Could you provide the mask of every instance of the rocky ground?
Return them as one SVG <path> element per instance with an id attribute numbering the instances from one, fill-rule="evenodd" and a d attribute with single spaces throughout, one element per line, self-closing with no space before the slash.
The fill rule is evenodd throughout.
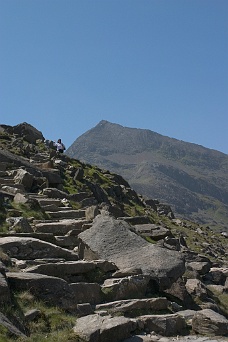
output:
<path id="1" fill-rule="evenodd" d="M 102 342 L 135 341 L 157 341 L 161 342 L 178 341 L 214 342 L 227 340 L 228 332 L 227 308 L 228 278 L 226 238 L 212 233 L 212 240 L 206 240 L 212 232 L 202 230 L 199 226 L 184 222 L 175 218 L 169 206 L 162 205 L 157 201 L 146 201 L 135 193 L 121 177 L 102 170 L 95 169 L 63 155 L 58 155 L 50 147 L 50 141 L 45 146 L 42 134 L 27 123 L 15 127 L 1 126 L 0 173 L 0 199 L 1 217 L 0 258 L 1 262 L 0 277 L 0 335 L 8 341 L 14 338 L 21 340 L 33 339 L 34 325 L 39 332 L 38 321 L 48 321 L 48 313 L 37 308 L 35 300 L 28 310 L 18 306 L 15 300 L 24 294 L 29 298 L 44 302 L 47 306 L 57 307 L 74 318 L 70 328 L 70 336 L 58 340 Z M 202 252 L 207 248 L 207 253 L 198 253 L 189 247 L 184 235 L 175 236 L 170 229 L 169 225 L 176 228 L 181 227 L 195 233 L 195 247 L 201 246 Z M 49 329 L 45 338 L 49 341 L 54 340 Z"/>
<path id="2" fill-rule="evenodd" d="M 213 336 L 215 337 L 198 336 L 194 335 L 182 336 L 171 337 L 173 338 L 163 337 L 155 334 L 151 334 L 149 335 L 136 335 L 124 341 L 125 342 L 171 342 L 175 341 L 182 342 L 224 342 L 228 340 L 228 338 L 224 337 L 219 337 Z"/>

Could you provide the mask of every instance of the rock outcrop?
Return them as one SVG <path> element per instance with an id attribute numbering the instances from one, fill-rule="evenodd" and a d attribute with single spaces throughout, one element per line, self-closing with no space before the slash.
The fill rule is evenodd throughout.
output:
<path id="1" fill-rule="evenodd" d="M 194 339 L 200 334 L 216 336 L 215 342 L 227 335 L 227 310 L 225 302 L 228 285 L 226 238 L 192 223 L 173 218 L 169 206 L 160 206 L 157 200 L 146 200 L 137 194 L 122 177 L 86 164 L 63 155 L 59 157 L 52 148 L 46 146 L 41 132 L 27 124 L 22 124 L 15 127 L 0 125 L 0 245 L 0 339 L 9 340 L 34 335 L 33 326 L 37 331 L 44 325 L 45 336 L 50 333 L 49 307 L 57 308 L 73 319 L 73 324 L 67 325 L 70 335 L 69 340 L 100 342 L 115 342 L 127 340 L 151 341 L 152 335 L 157 341 L 178 335 L 185 336 L 195 332 Z M 35 306 L 39 301 L 47 310 L 47 314 Z M 21 307 L 18 298 L 27 298 Z M 64 318 L 62 322 L 58 322 L 58 334 L 64 322 Z M 207 337 L 201 337 L 206 341 Z"/>

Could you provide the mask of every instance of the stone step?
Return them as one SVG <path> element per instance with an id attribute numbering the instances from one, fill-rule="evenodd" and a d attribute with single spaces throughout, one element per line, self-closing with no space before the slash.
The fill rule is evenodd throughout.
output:
<path id="1" fill-rule="evenodd" d="M 67 210 L 60 210 L 56 212 L 50 211 L 45 212 L 52 218 L 57 218 L 64 219 L 62 218 L 68 219 L 85 218 L 85 210 L 74 210 L 71 209 Z"/>
<path id="2" fill-rule="evenodd" d="M 26 195 L 30 198 L 35 199 L 38 201 L 43 200 L 47 198 L 48 197 L 42 194 L 34 193 L 28 193 L 27 191 Z"/>
<path id="3" fill-rule="evenodd" d="M 183 341 L 180 336 L 186 335 L 187 329 L 187 325 L 184 318 L 177 314 L 155 315 L 151 315 L 139 316 L 135 318 L 130 318 L 122 316 L 91 314 L 83 317 L 79 317 L 76 321 L 76 323 L 73 329 L 79 338 L 89 342 L 94 341 L 94 335 L 97 341 L 113 341 L 117 342 L 144 341 L 169 341 L 178 340 Z M 191 339 L 191 341 L 206 341 L 205 335 L 203 338 Z M 143 337 L 149 337 L 148 340 L 135 335 L 143 332 Z M 146 336 L 145 332 L 151 336 Z M 171 337 L 169 338 L 164 338 L 164 336 Z M 155 335 L 159 333 L 159 337 Z M 189 340 L 187 336 L 186 341 Z M 214 342 L 218 341 L 213 339 Z M 211 339 L 207 342 L 212 341 Z"/>
<path id="4" fill-rule="evenodd" d="M 32 160 L 31 158 L 30 162 L 43 162 L 41 163 L 48 162 L 50 160 L 50 156 L 49 153 L 38 153 L 34 155 L 33 154 Z"/>
<path id="5" fill-rule="evenodd" d="M 99 313 L 100 311 L 104 311 L 108 314 L 116 314 L 120 315 L 121 314 L 125 316 L 133 316 L 140 312 L 140 315 L 158 312 L 165 311 L 170 313 L 169 307 L 171 303 L 164 297 L 160 297 L 156 298 L 152 298 L 132 299 L 120 300 L 96 305 L 95 310 L 96 313 Z"/>
<path id="6" fill-rule="evenodd" d="M 151 223 L 149 217 L 147 216 L 136 216 L 134 217 L 120 217 L 116 218 L 119 220 L 123 220 L 131 224 L 132 225 L 148 224 Z"/>
<path id="7" fill-rule="evenodd" d="M 136 232 L 145 237 L 149 237 L 156 241 L 163 239 L 168 236 L 170 236 L 172 235 L 170 230 L 167 228 L 163 226 L 149 223 L 151 224 L 138 224 L 134 225 Z"/>
<path id="8" fill-rule="evenodd" d="M 0 178 L 0 186 L 3 185 L 10 185 L 14 186 L 15 184 L 15 182 L 13 178 Z"/>
<path id="9" fill-rule="evenodd" d="M 87 221 L 82 219 L 62 219 L 64 220 L 54 221 L 55 222 L 51 221 L 38 222 L 34 224 L 34 230 L 38 233 L 51 233 L 55 235 L 64 235 L 71 231 L 74 231 L 76 236 L 77 235 L 83 231 L 83 225 L 87 223 Z"/>
<path id="10" fill-rule="evenodd" d="M 95 205 L 97 204 L 97 200 L 95 198 L 92 194 L 88 194 L 88 192 L 82 192 L 71 194 L 66 193 L 55 188 L 47 188 L 43 189 L 43 194 L 50 198 L 55 199 L 62 199 L 66 198 L 66 199 L 71 201 L 78 202 L 82 203 L 83 206 L 88 206 Z"/>
<path id="11" fill-rule="evenodd" d="M 44 210 L 47 212 L 56 212 L 61 210 L 62 211 L 70 211 L 68 210 L 73 208 L 72 207 L 58 206 L 57 206 L 54 204 L 50 204 L 43 206 L 43 205 L 41 206 L 43 209 Z"/>
<path id="12" fill-rule="evenodd" d="M 55 244 L 56 240 L 54 235 L 53 234 L 53 233 L 34 232 L 33 232 L 29 233 L 14 233 L 12 234 L 0 233 L 0 237 L 19 237 L 30 237 L 34 238 L 47 242 Z"/>
<path id="13" fill-rule="evenodd" d="M 78 247 L 78 238 L 76 234 L 75 236 L 69 235 L 66 235 L 62 236 L 55 236 L 55 244 L 61 247 L 69 249 L 75 249 L 73 248 Z"/>
<path id="14" fill-rule="evenodd" d="M 65 259 L 61 258 L 45 258 L 41 259 L 41 258 L 39 259 L 32 259 L 22 260 L 14 259 L 14 263 L 17 268 L 22 269 L 26 269 L 26 268 L 42 264 L 51 263 L 56 263 L 65 262 Z"/>
<path id="15" fill-rule="evenodd" d="M 69 195 L 69 199 L 72 199 L 73 201 L 80 202 L 89 198 L 94 199 L 95 199 L 92 195 L 91 193 L 91 198 L 87 192 L 80 192 L 78 193 L 77 193 Z"/>
<path id="16" fill-rule="evenodd" d="M 96 314 L 91 314 L 77 319 L 73 330 L 79 338 L 85 341 L 91 342 L 96 340 L 97 341 L 112 341 L 118 342 L 122 341 L 127 338 L 131 337 L 137 328 L 137 322 L 132 319 L 124 317 L 113 317 L 110 315 L 104 316 Z"/>
<path id="17" fill-rule="evenodd" d="M 6 177 L 7 178 L 9 176 L 7 171 L 0 170 L 0 178 L 2 178 Z"/>
<path id="18" fill-rule="evenodd" d="M 43 258 L 62 258 L 66 260 L 72 260 L 70 261 L 78 260 L 78 253 L 68 249 L 57 246 L 55 243 L 51 243 L 43 240 L 28 236 L 21 236 L 10 235 L 0 238 L 0 247 L 3 252 L 7 252 L 10 258 L 14 258 L 23 260 Z"/>
<path id="19" fill-rule="evenodd" d="M 53 205 L 53 204 L 58 207 L 61 207 L 63 204 L 61 200 L 60 199 L 56 199 L 44 197 L 37 197 L 37 199 L 40 205 L 41 206 L 43 207 L 49 205 Z"/>
<path id="20" fill-rule="evenodd" d="M 37 265 L 32 266 L 25 269 L 24 272 L 29 273 L 37 273 L 55 277 L 58 277 L 63 279 L 70 283 L 83 282 L 101 282 L 110 276 L 110 272 L 116 271 L 117 267 L 111 262 L 103 260 L 93 260 L 89 261 L 83 260 L 78 260 L 76 261 L 69 261 L 53 263 L 49 263 Z"/>
<path id="21" fill-rule="evenodd" d="M 38 239 L 42 241 L 48 242 L 60 247 L 69 249 L 73 249 L 78 246 L 78 240 L 77 235 L 82 231 L 80 230 L 74 235 L 54 236 L 53 233 L 40 233 L 42 232 L 35 233 L 37 232 L 29 233 L 14 233 L 12 234 L 0 233 L 0 238 L 3 237 L 11 236 L 20 237 L 30 237 Z"/>
<path id="22" fill-rule="evenodd" d="M 1 190 L 2 190 L 10 194 L 15 195 L 18 193 L 23 193 L 25 192 L 25 188 L 24 188 L 23 184 L 12 184 L 10 185 L 3 185 L 1 186 Z"/>
<path id="23" fill-rule="evenodd" d="M 63 220 L 57 219 L 44 219 L 42 220 L 33 220 L 33 224 L 36 225 L 39 223 L 50 223 L 59 222 Z"/>

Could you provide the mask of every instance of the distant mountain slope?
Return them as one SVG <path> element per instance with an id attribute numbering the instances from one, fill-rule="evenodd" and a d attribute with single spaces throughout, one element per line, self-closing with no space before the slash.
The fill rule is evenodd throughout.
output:
<path id="1" fill-rule="evenodd" d="M 102 167 L 122 175 L 139 194 L 171 204 L 174 212 L 180 216 L 209 225 L 220 231 L 228 229 L 228 155 L 194 144 L 185 142 L 164 136 L 149 130 L 125 127 L 102 120 L 99 124 L 82 135 L 68 148 L 67 153 L 70 157 L 78 158 L 82 161 Z"/>

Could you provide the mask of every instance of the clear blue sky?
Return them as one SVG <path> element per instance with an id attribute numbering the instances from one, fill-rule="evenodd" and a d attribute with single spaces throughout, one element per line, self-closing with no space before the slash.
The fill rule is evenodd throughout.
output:
<path id="1" fill-rule="evenodd" d="M 0 0 L 0 124 L 14 125 L 26 121 L 42 131 L 46 139 L 55 140 L 61 138 L 68 148 L 75 139 L 102 120 L 106 120 L 129 127 L 148 129 L 167 136 L 194 143 L 228 153 L 228 0 L 223 0 Z"/>

